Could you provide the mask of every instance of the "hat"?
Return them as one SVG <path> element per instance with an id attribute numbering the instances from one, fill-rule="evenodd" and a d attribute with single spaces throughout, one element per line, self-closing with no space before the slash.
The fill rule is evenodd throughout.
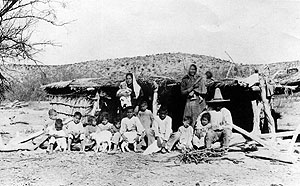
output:
<path id="1" fill-rule="evenodd" d="M 211 100 L 206 102 L 209 103 L 217 103 L 231 101 L 229 99 L 225 100 L 224 100 L 220 90 L 221 89 L 217 88 L 215 90 L 214 98 Z"/>

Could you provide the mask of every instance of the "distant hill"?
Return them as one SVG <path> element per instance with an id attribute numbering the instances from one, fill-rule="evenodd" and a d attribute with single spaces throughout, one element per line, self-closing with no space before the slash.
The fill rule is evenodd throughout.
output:
<path id="1" fill-rule="evenodd" d="M 225 77 L 232 62 L 209 56 L 183 53 L 165 53 L 160 54 L 132 57 L 90 61 L 64 65 L 37 65 L 9 64 L 1 69 L 6 69 L 3 73 L 12 83 L 13 92 L 7 93 L 7 98 L 11 100 L 41 100 L 45 99 L 45 93 L 40 88 L 39 86 L 54 82 L 69 80 L 79 78 L 102 77 L 106 77 L 121 79 L 125 78 L 119 76 L 120 72 L 135 72 L 136 76 L 151 75 L 169 76 L 179 81 L 185 75 L 190 64 L 195 63 L 199 69 L 200 73 L 204 74 L 208 70 L 213 73 L 215 79 L 220 79 Z M 262 65 L 238 64 L 234 63 L 228 77 L 245 77 L 253 73 L 253 69 L 262 67 Z M 298 61 L 293 62 L 273 63 L 269 65 L 272 72 L 274 73 L 279 69 L 284 69 L 291 67 L 300 66 L 300 62 Z"/>

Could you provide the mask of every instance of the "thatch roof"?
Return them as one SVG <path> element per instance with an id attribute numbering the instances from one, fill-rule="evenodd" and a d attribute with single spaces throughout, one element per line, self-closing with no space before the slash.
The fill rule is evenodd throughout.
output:
<path id="1" fill-rule="evenodd" d="M 300 83 L 300 72 L 295 72 L 297 73 L 290 73 L 278 74 L 273 78 L 278 80 L 280 84 L 285 85 L 299 85 Z"/>
<path id="2" fill-rule="evenodd" d="M 56 82 L 45 85 L 40 88 L 44 89 L 47 93 L 51 94 L 56 90 L 60 90 L 65 89 L 64 93 L 67 94 L 71 92 L 72 91 L 78 91 L 82 90 L 86 91 L 89 88 L 99 89 L 103 88 L 107 88 L 111 87 L 116 88 L 119 86 L 120 82 L 124 81 L 124 79 L 125 75 L 117 79 L 118 78 L 85 78 L 77 79 L 66 81 Z M 153 82 L 155 81 L 159 86 L 163 86 L 172 84 L 177 83 L 174 79 L 168 77 L 162 76 L 139 76 L 141 77 L 137 77 L 137 81 L 143 86 L 144 85 L 148 85 L 153 86 Z"/>

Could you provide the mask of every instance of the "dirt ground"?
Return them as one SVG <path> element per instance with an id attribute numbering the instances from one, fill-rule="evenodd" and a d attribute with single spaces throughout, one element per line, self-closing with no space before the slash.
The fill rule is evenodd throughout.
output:
<path id="1" fill-rule="evenodd" d="M 227 160 L 217 160 L 210 163 L 194 164 L 178 164 L 175 157 L 179 152 L 174 152 L 167 154 L 158 154 L 145 156 L 137 153 L 125 153 L 109 154 L 89 152 L 83 153 L 77 152 L 46 154 L 44 150 L 40 149 L 36 151 L 0 152 L 0 185 L 9 186 L 38 186 L 48 185 L 50 186 L 89 185 L 160 185 L 165 186 L 178 185 L 198 185 L 202 186 L 233 185 L 260 185 L 264 186 L 295 185 L 299 185 L 300 181 L 300 176 L 299 161 L 294 164 L 288 164 L 275 161 L 256 159 L 245 156 L 243 152 L 228 152 L 227 156 L 239 160 L 239 162 L 234 162 Z M 9 134 L 1 134 L 5 141 L 15 135 L 16 131 L 26 134 L 41 130 L 43 122 L 47 119 L 47 111 L 50 105 L 46 102 L 38 103 L 35 102 L 26 107 L 19 109 L 0 110 L 0 119 L 0 132 Z M 9 125 L 7 118 L 13 115 L 16 115 L 16 121 L 24 121 L 30 123 L 27 125 L 23 124 Z"/>

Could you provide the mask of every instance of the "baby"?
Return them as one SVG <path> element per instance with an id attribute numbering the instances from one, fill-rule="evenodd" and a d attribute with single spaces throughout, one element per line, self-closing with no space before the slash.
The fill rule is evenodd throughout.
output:
<path id="1" fill-rule="evenodd" d="M 129 87 L 128 89 L 126 82 L 121 82 L 119 88 L 120 88 L 117 92 L 116 94 L 118 98 L 119 97 L 121 104 L 121 105 L 123 109 L 129 106 L 132 106 L 131 101 L 131 95 L 132 91 Z"/>
<path id="2" fill-rule="evenodd" d="M 57 145 L 55 149 L 57 151 L 63 151 L 67 149 L 67 145 L 66 138 L 67 137 L 66 133 L 62 130 L 63 126 L 62 120 L 60 119 L 56 119 L 55 124 L 55 129 L 50 131 L 48 135 L 50 136 L 48 150 L 47 150 L 48 152 L 53 153 L 53 148 L 55 144 Z"/>

